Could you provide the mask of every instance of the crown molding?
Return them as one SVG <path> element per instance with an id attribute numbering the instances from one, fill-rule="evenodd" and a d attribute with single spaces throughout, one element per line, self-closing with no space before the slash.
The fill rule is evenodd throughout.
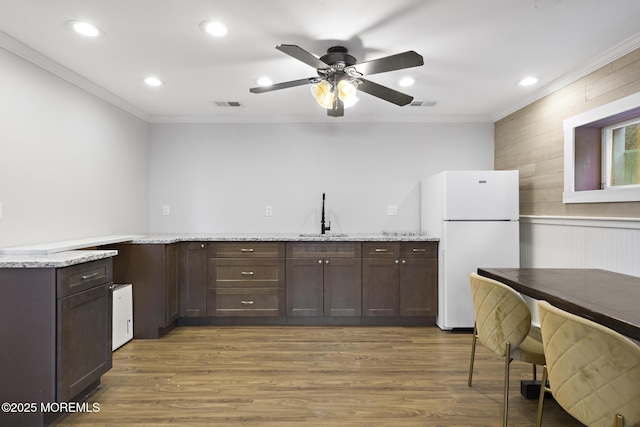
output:
<path id="1" fill-rule="evenodd" d="M 580 68 L 559 78 L 544 86 L 530 97 L 496 115 L 491 119 L 495 122 L 563 88 L 610 63 L 635 50 L 640 47 L 640 33 L 638 33 L 595 57 Z"/>
<path id="2" fill-rule="evenodd" d="M 92 94 L 147 122 L 149 121 L 150 115 L 117 96 L 71 70 L 54 61 L 40 53 L 4 32 L 0 31 L 0 48 L 5 50 L 57 76 Z"/>

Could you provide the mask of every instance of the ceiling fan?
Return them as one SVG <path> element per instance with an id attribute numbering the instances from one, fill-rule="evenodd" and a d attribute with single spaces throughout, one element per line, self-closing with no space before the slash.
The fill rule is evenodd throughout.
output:
<path id="1" fill-rule="evenodd" d="M 325 55 L 319 58 L 295 45 L 281 44 L 275 48 L 317 69 L 317 76 L 259 87 L 251 88 L 250 93 L 261 93 L 309 84 L 311 84 L 312 93 L 320 105 L 326 108 L 329 116 L 339 117 L 344 115 L 344 109 L 357 101 L 356 89 L 376 97 L 400 106 L 406 105 L 413 101 L 413 97 L 363 78 L 363 76 L 424 65 L 423 57 L 414 51 L 409 51 L 369 61 L 358 63 L 355 57 L 349 54 L 347 48 L 340 46 L 330 47 Z"/>

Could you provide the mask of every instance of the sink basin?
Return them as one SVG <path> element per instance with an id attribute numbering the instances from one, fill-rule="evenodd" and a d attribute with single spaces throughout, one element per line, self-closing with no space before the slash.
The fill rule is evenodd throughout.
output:
<path id="1" fill-rule="evenodd" d="M 318 233 L 302 233 L 298 235 L 300 236 L 298 237 L 303 237 L 324 238 L 345 237 L 349 236 L 347 234 L 339 233 L 328 233 L 324 234 Z"/>

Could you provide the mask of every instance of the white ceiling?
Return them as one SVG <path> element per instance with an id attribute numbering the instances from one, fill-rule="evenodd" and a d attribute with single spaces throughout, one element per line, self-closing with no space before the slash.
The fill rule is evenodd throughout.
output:
<path id="1" fill-rule="evenodd" d="M 180 0 L 0 0 L 0 45 L 151 122 L 280 121 L 490 121 L 498 119 L 590 71 L 640 46 L 640 35 L 637 20 L 640 15 L 640 0 Z M 343 45 L 361 62 L 414 49 L 424 57 L 425 66 L 370 76 L 370 80 L 413 96 L 415 101 L 436 101 L 432 107 L 397 106 L 363 93 L 355 106 L 346 110 L 343 118 L 330 118 L 312 98 L 307 85 L 261 94 L 248 93 L 258 77 L 269 76 L 275 83 L 315 76 L 316 70 L 275 49 L 277 44 L 295 44 L 319 57 L 331 46 Z M 70 20 L 85 20 L 100 26 L 105 35 L 94 39 L 82 38 L 64 25 Z M 198 24 L 206 20 L 222 21 L 230 30 L 225 38 L 214 38 L 201 31 Z M 525 75 L 536 75 L 541 81 L 534 87 L 520 87 L 515 83 Z M 149 75 L 158 76 L 165 84 L 158 88 L 146 87 L 142 80 Z M 400 88 L 397 81 L 404 76 L 413 76 L 419 83 L 409 88 Z M 241 107 L 217 107 L 214 101 L 239 101 Z"/>

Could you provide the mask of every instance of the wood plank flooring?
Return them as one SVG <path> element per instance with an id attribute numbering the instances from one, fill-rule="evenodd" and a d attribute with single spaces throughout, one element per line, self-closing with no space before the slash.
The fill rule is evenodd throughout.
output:
<path id="1" fill-rule="evenodd" d="M 99 403 L 99 412 L 70 414 L 58 422 L 56 426 L 246 426 L 275 427 L 304 426 L 501 426 L 503 378 L 503 362 L 483 347 L 478 345 L 473 388 L 467 386 L 471 334 L 445 332 L 435 327 L 249 327 L 198 327 L 177 327 L 160 340 L 134 340 L 113 353 L 113 370 L 103 376 L 101 389 L 87 399 L 89 403 Z M 531 365 L 512 362 L 509 426 L 535 426 L 537 400 L 527 400 L 520 395 L 520 379 L 531 379 Z M 581 426 L 553 401 L 547 398 L 543 426 Z"/>

